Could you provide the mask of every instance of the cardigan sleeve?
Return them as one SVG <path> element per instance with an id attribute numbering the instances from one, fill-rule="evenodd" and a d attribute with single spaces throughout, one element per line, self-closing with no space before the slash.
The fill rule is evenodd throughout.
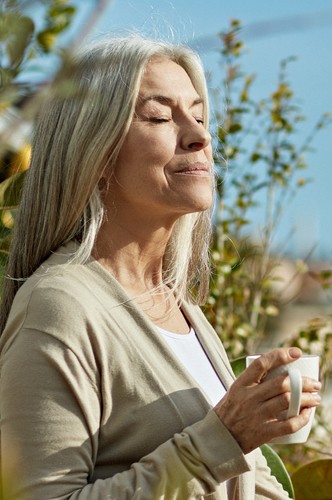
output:
<path id="1" fill-rule="evenodd" d="M 212 410 L 201 420 L 189 426 L 162 444 L 127 470 L 116 474 L 112 477 L 91 482 L 97 454 L 101 403 L 98 387 L 88 374 L 86 368 L 76 354 L 60 341 L 48 334 L 33 330 L 22 330 L 2 355 L 0 404 L 1 414 L 1 453 L 4 499 L 44 500 L 51 499 L 122 499 L 199 498 L 218 491 L 217 495 L 210 498 L 224 498 L 218 494 L 226 491 L 223 482 L 250 470 L 250 465 L 236 442 Z"/>

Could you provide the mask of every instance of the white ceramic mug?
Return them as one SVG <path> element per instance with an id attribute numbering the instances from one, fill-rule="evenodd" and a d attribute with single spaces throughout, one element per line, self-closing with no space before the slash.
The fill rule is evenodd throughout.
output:
<path id="1" fill-rule="evenodd" d="M 290 380 L 291 392 L 291 397 L 289 407 L 285 418 L 289 418 L 298 415 L 300 411 L 302 388 L 302 376 L 304 376 L 317 380 L 319 379 L 319 357 L 315 355 L 302 355 L 302 357 L 286 365 L 283 365 L 269 372 L 265 378 L 265 380 L 274 377 L 283 373 L 288 372 Z M 315 408 L 312 408 L 309 422 L 302 428 L 296 432 L 276 438 L 270 441 L 271 443 L 280 444 L 285 444 L 304 443 L 308 438 L 314 418 Z M 260 355 L 254 355 L 246 357 L 246 365 L 247 367 L 256 359 L 260 357 Z"/>

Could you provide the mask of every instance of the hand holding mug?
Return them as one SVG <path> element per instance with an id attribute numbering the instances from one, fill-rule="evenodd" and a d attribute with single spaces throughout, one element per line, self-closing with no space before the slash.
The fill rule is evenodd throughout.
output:
<path id="1" fill-rule="evenodd" d="M 274 372 L 274 370 L 289 366 L 289 364 L 301 358 L 301 350 L 296 348 L 276 349 L 253 360 L 248 367 L 231 386 L 227 393 L 214 409 L 220 419 L 237 441 L 244 453 L 249 452 L 263 444 L 290 434 L 297 432 L 310 422 L 311 416 L 311 409 L 319 405 L 320 399 L 317 393 L 321 386 L 319 382 L 310 376 L 301 377 L 302 387 L 300 394 L 299 414 L 294 416 L 287 416 L 291 395 L 291 384 L 288 371 Z"/>
<path id="2" fill-rule="evenodd" d="M 286 365 L 282 365 L 269 372 L 266 377 L 265 380 L 275 377 L 282 374 L 288 374 L 290 385 L 290 399 L 288 408 L 284 415 L 285 420 L 299 415 L 301 409 L 302 391 L 302 377 L 309 377 L 317 381 L 319 377 L 319 357 L 314 355 L 302 355 L 300 358 Z M 312 408 L 309 422 L 297 432 L 289 434 L 273 439 L 272 442 L 276 444 L 285 444 L 304 443 L 308 438 L 313 422 L 315 412 L 315 408 Z M 261 355 L 254 355 L 246 357 L 246 363 L 249 367 L 251 363 Z"/>

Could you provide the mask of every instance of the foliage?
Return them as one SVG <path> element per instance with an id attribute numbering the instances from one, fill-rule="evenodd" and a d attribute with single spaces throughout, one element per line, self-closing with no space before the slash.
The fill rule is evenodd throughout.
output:
<path id="1" fill-rule="evenodd" d="M 239 37 L 241 27 L 239 21 L 232 21 L 229 31 L 220 34 L 223 44 L 221 58 L 223 79 L 214 93 L 214 109 L 216 133 L 216 163 L 219 176 L 218 183 L 218 201 L 214 239 L 212 245 L 212 259 L 215 271 L 211 284 L 210 295 L 205 312 L 208 318 L 222 338 L 231 358 L 253 352 L 259 340 L 265 336 L 268 318 L 279 314 L 280 300 L 276 291 L 276 283 L 279 279 L 277 268 L 282 257 L 272 254 L 274 237 L 287 203 L 309 180 L 304 174 L 307 164 L 307 153 L 311 151 L 313 141 L 317 133 L 331 122 L 330 114 L 324 114 L 313 127 L 309 135 L 298 145 L 295 138 L 297 124 L 305 119 L 288 80 L 288 68 L 294 57 L 281 62 L 276 88 L 267 98 L 255 100 L 250 96 L 255 76 L 242 74 L 241 65 L 243 45 Z M 265 218 L 258 241 L 254 241 L 245 234 L 252 220 L 253 209 L 263 201 Z M 224 107 L 220 102 L 221 97 L 225 103 Z"/>
<path id="2" fill-rule="evenodd" d="M 25 79 L 25 75 L 31 68 L 34 61 L 43 53 L 49 54 L 51 51 L 56 52 L 55 44 L 59 35 L 69 27 L 76 9 L 65 0 L 50 0 L 46 9 L 44 21 L 42 28 L 38 29 L 33 18 L 23 13 L 20 1 L 12 1 L 4 2 L 0 12 L 1 82 L 1 92 L 0 96 L 1 106 L 1 111 L 18 102 L 26 93 L 34 88 L 34 80 L 31 76 Z M 42 4 L 44 2 L 33 2 Z"/>
<path id="3" fill-rule="evenodd" d="M 75 7 L 66 0 L 51 0 L 47 2 L 25 2 L 25 8 L 21 7 L 23 2 L 15 0 L 3 2 L 0 11 L 0 168 L 0 240 L 0 273 L 4 266 L 9 248 L 12 229 L 25 171 L 29 168 L 31 148 L 27 135 L 30 127 L 30 123 L 39 108 L 43 87 L 39 88 L 38 72 L 42 71 L 44 59 L 57 54 L 60 62 L 61 51 L 56 44 L 59 35 L 69 27 L 75 13 Z M 43 22 L 38 22 L 41 26 L 37 27 L 34 18 L 27 14 L 32 3 L 40 7 L 39 14 L 42 12 L 44 16 Z M 44 75 L 45 80 L 50 75 Z"/>
<path id="4" fill-rule="evenodd" d="M 70 73 L 72 66 L 68 54 L 71 50 L 62 48 L 59 37 L 72 25 L 77 7 L 69 0 L 4 0 L 0 7 L 0 183 L 6 181 L 2 188 L 2 192 L 6 189 L 7 195 L 14 187 L 11 206 L 0 204 L 0 271 L 5 262 L 17 205 L 19 198 L 19 192 L 15 175 L 26 171 L 30 163 L 31 148 L 29 140 L 31 124 L 43 101 L 48 98 L 49 85 L 53 83 L 59 93 L 72 92 L 72 88 L 69 89 L 66 77 Z M 93 0 L 94 10 L 85 24 L 76 33 L 73 41 L 77 44 L 87 34 L 111 0 Z"/>
<path id="5" fill-rule="evenodd" d="M 332 484 L 332 459 L 325 459 L 314 461 L 299 468 L 292 476 L 293 484 L 296 490 L 296 500 L 331 500 Z"/>
<path id="6" fill-rule="evenodd" d="M 273 238 L 288 200 L 310 180 L 302 174 L 307 166 L 307 156 L 317 132 L 328 125 L 331 117 L 327 114 L 322 116 L 302 143 L 298 146 L 294 138 L 297 124 L 304 119 L 288 80 L 288 68 L 293 58 L 281 62 L 276 89 L 265 99 L 255 100 L 250 96 L 255 76 L 242 74 L 240 63 L 244 47 L 239 38 L 240 26 L 239 21 L 233 21 L 229 30 L 221 35 L 223 46 L 221 53 L 224 77 L 219 90 L 215 95 L 216 161 L 219 175 L 218 188 L 218 203 L 214 236 L 211 252 L 215 271 L 205 312 L 208 319 L 222 337 L 225 346 L 231 358 L 253 353 L 259 339 L 266 335 L 268 317 L 278 314 L 281 304 L 275 285 L 279 278 L 276 270 L 281 257 L 272 254 Z M 18 0 L 5 1 L 0 8 L 0 56 L 1 60 L 0 113 L 0 182 L 0 225 L 0 266 L 4 265 L 7 254 L 24 172 L 29 167 L 30 144 L 13 144 L 12 137 L 16 130 L 33 119 L 43 96 L 43 88 L 37 88 L 29 76 L 40 54 L 47 56 L 58 53 L 57 38 L 71 23 L 76 9 L 66 0 L 48 0 L 43 27 L 37 28 L 32 17 L 23 13 Z M 310 352 L 316 345 L 323 360 L 322 374 L 326 379 L 331 373 L 332 329 L 329 320 L 308 324 L 290 343 L 297 345 Z M 246 234 L 254 207 L 261 203 L 262 199 L 266 199 L 265 208 L 266 217 L 259 242 L 253 242 Z M 318 418 L 315 446 L 324 450 L 324 435 L 320 431 L 327 425 L 325 416 L 317 412 Z M 290 467 L 295 468 L 304 459 L 288 449 L 279 451 Z M 314 276 L 326 289 L 331 286 L 332 270 L 327 270 Z M 311 460 L 314 447 L 308 445 L 307 458 Z M 220 94 L 225 98 L 225 109 L 220 106 Z M 267 446 L 264 451 L 273 456 L 273 451 Z M 242 362 L 238 361 L 236 365 L 240 371 Z"/>
<path id="7" fill-rule="evenodd" d="M 305 174 L 308 165 L 308 159 L 317 133 L 331 123 L 331 116 L 327 113 L 321 116 L 300 144 L 297 132 L 299 125 L 305 118 L 289 81 L 289 66 L 295 60 L 291 57 L 281 62 L 275 89 L 268 97 L 261 99 L 252 98 L 255 76 L 244 74 L 242 70 L 243 44 L 239 37 L 241 27 L 239 21 L 232 21 L 229 30 L 220 34 L 223 46 L 220 53 L 222 72 L 222 79 L 214 93 L 215 134 L 218 196 L 211 253 L 214 272 L 205 314 L 220 336 L 231 359 L 257 352 L 257 347 L 268 334 L 270 318 L 278 315 L 283 305 L 279 290 L 281 279 L 279 266 L 284 256 L 273 252 L 275 235 L 288 203 L 311 179 Z M 293 471 L 305 462 L 324 456 L 330 456 L 332 430 L 328 411 L 324 406 L 316 412 L 315 424 L 309 440 L 305 445 L 275 446 L 289 470 Z M 326 384 L 332 382 L 332 330 L 331 317 L 312 320 L 283 345 L 298 345 L 307 353 L 319 354 L 321 358 L 321 378 Z M 259 236 L 254 241 L 249 235 L 252 228 L 253 210 L 259 205 L 263 206 L 265 214 Z M 326 290 L 331 290 L 332 269 L 310 274 Z M 293 278 L 309 271 L 306 262 L 299 261 Z M 241 358 L 234 361 L 233 365 L 238 375 L 243 365 Z"/>

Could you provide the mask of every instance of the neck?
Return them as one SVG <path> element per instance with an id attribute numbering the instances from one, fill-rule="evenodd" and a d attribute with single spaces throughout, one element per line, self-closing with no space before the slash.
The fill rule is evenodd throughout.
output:
<path id="1" fill-rule="evenodd" d="M 145 292 L 152 289 L 161 284 L 162 280 L 162 270 L 163 258 L 165 251 L 171 232 L 171 228 L 160 227 L 156 228 L 149 227 L 144 229 L 141 227 L 130 228 L 127 224 L 124 228 L 115 221 L 111 221 L 104 224 L 100 230 L 93 252 L 94 258 L 111 271 L 114 276 L 124 288 L 131 291 L 135 294 Z"/>
<path id="2" fill-rule="evenodd" d="M 174 224 L 153 226 L 154 225 L 126 224 L 122 225 L 116 220 L 105 222 L 99 232 L 93 253 L 94 258 L 111 271 L 113 275 L 140 308 L 152 322 L 166 329 L 179 333 L 188 332 L 188 325 L 171 290 L 162 283 L 162 272 L 165 250 Z"/>

